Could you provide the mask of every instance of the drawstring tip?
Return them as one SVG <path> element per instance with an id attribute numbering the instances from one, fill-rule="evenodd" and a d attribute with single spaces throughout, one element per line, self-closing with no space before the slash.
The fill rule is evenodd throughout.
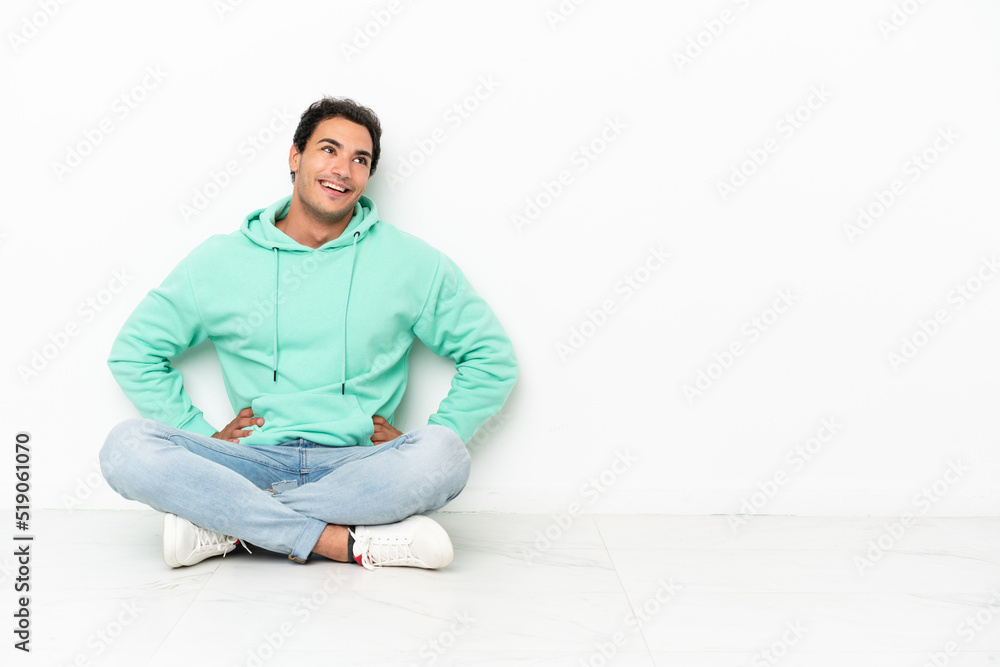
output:
<path id="1" fill-rule="evenodd" d="M 342 383 L 342 395 L 345 395 L 345 385 L 346 384 Z"/>
<path id="2" fill-rule="evenodd" d="M 275 369 L 273 373 L 273 381 L 276 381 L 277 377 L 277 370 Z"/>

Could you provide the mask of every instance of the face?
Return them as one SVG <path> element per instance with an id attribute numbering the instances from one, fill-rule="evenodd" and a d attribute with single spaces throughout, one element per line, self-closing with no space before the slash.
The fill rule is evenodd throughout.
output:
<path id="1" fill-rule="evenodd" d="M 299 153 L 293 143 L 289 156 L 289 169 L 295 172 L 293 195 L 311 217 L 324 224 L 347 224 L 352 217 L 355 205 L 363 194 L 369 179 L 373 147 L 371 136 L 365 127 L 341 117 L 325 119 L 316 126 L 303 152 Z"/>

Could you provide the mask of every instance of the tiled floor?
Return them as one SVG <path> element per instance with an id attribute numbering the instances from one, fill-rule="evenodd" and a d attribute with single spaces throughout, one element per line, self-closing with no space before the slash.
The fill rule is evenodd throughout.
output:
<path id="1" fill-rule="evenodd" d="M 258 549 L 252 556 L 241 551 L 175 571 L 163 565 L 159 547 L 161 515 L 152 512 L 48 511 L 36 515 L 32 567 L 32 655 L 4 649 L 25 665 L 192 665 L 511 665 L 751 667 L 766 666 L 1000 666 L 1000 518 L 923 518 L 890 532 L 891 518 L 751 517 L 740 527 L 724 516 L 568 516 L 437 513 L 456 545 L 455 562 L 439 572 L 396 567 L 373 571 L 322 560 L 301 566 Z M 3 589 L 10 592 L 13 560 L 9 555 L 0 560 Z"/>

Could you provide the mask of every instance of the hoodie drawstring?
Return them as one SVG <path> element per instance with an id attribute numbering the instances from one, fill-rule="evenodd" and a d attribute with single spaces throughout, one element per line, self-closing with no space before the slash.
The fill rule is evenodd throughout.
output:
<path id="1" fill-rule="evenodd" d="M 355 231 L 353 237 L 351 262 L 345 302 L 344 319 L 342 369 L 342 396 L 346 393 L 347 324 L 349 305 L 357 254 L 357 243 L 361 232 Z M 273 247 L 275 268 L 274 318 L 272 364 L 273 370 L 273 381 L 277 381 L 278 357 L 278 309 L 279 287 L 279 251 L 278 247 Z"/>
<path id="2" fill-rule="evenodd" d="M 273 247 L 275 266 L 275 282 L 274 305 L 274 321 L 273 344 L 273 380 L 275 383 L 277 378 L 278 356 L 278 308 L 279 286 L 279 255 L 277 247 Z"/>
<path id="3" fill-rule="evenodd" d="M 342 370 L 342 396 L 346 391 L 346 370 L 347 348 L 347 322 L 349 303 L 357 252 L 357 243 L 361 232 L 355 231 L 353 236 L 352 253 L 352 258 L 347 289 L 347 296 L 345 300 L 344 322 L 343 341 Z"/>

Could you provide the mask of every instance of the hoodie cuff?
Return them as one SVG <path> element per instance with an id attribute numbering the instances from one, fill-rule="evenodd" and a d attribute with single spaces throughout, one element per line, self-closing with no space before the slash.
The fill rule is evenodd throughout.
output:
<path id="1" fill-rule="evenodd" d="M 178 427 L 183 430 L 211 437 L 218 431 L 214 427 L 205 420 L 202 414 L 199 414 L 186 423 Z"/>

